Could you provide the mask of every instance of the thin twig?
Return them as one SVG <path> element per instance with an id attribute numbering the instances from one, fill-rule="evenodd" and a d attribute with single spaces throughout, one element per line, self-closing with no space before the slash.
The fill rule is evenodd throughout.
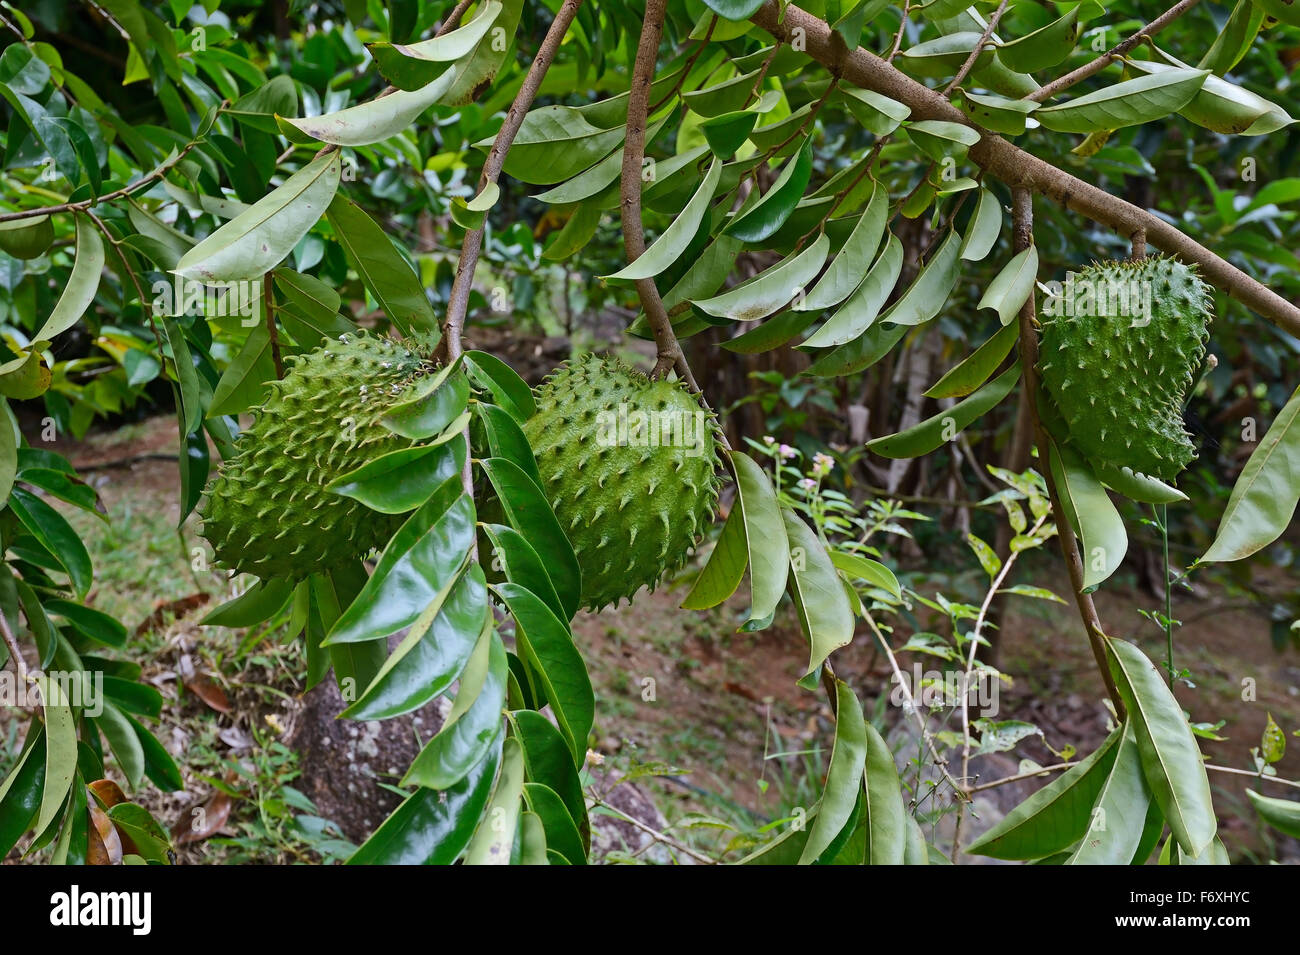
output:
<path id="1" fill-rule="evenodd" d="M 0 612 L 0 632 L 14 664 L 14 668 L 18 679 L 18 687 L 25 687 L 29 680 L 27 668 L 21 649 L 6 617 L 3 612 Z"/>
<path id="2" fill-rule="evenodd" d="M 1295 788 L 1300 788 L 1300 782 L 1275 776 L 1268 776 L 1254 771 L 1206 763 L 1205 769 L 1226 774 L 1248 776 L 1264 782 L 1272 782 Z"/>
<path id="3" fill-rule="evenodd" d="M 1199 0 L 1182 0 L 1142 29 L 1092 61 L 1040 88 L 1025 99 L 1043 103 L 1058 93 L 1094 75 L 1128 53 L 1143 41 L 1153 36 L 1169 24 L 1196 5 Z"/>
<path id="4" fill-rule="evenodd" d="M 659 831 L 598 798 L 594 798 L 594 805 L 609 811 L 641 831 L 649 835 L 655 840 L 681 852 L 700 863 L 708 865 L 716 865 L 717 861 L 689 847 L 664 833 Z"/>
<path id="5" fill-rule="evenodd" d="M 1039 391 L 1037 368 L 1038 344 L 1035 326 L 1035 297 L 1032 289 L 1020 312 L 1019 352 L 1025 385 L 1022 400 L 1029 401 L 1042 471 L 1056 518 L 1058 537 L 1071 582 L 1071 587 L 1099 672 L 1118 715 L 1123 718 L 1124 706 L 1109 667 L 1104 643 L 1106 636 L 1091 595 L 1084 591 L 1083 564 L 1075 534 L 1065 514 L 1060 495 L 1049 465 L 1050 439 L 1038 415 L 1035 402 Z M 1013 188 L 1013 247 L 1018 252 L 1028 248 L 1033 240 L 1032 195 L 1026 188 Z"/>
<path id="6" fill-rule="evenodd" d="M 969 149 L 969 158 L 988 174 L 1012 187 L 1025 187 L 1127 237 L 1144 227 L 1150 244 L 1199 267 L 1205 280 L 1289 334 L 1300 337 L 1300 305 L 1293 303 L 1199 243 L 1162 218 L 1082 180 L 977 125 L 937 91 L 914 80 L 862 47 L 846 53 L 842 39 L 822 20 L 792 4 L 768 0 L 750 18 L 773 38 L 788 42 L 800 37 L 805 54 L 858 87 L 887 96 L 909 107 L 912 120 L 938 120 L 959 123 L 977 130 L 982 138 Z"/>
<path id="7" fill-rule="evenodd" d="M 974 786 L 968 790 L 972 795 L 976 793 L 1011 783 L 1042 776 L 1052 772 L 1064 771 L 1078 765 L 1079 761 L 1069 761 L 1040 768 L 1035 770 L 1017 774 Z"/>
<path id="8" fill-rule="evenodd" d="M 162 178 L 199 144 L 201 140 L 192 140 L 172 160 L 162 163 L 156 169 L 137 180 L 117 190 L 100 196 L 74 202 L 68 202 L 55 205 L 0 214 L 0 223 L 10 221 L 72 211 L 77 212 L 86 211 L 97 205 L 130 196 L 141 189 Z M 229 102 L 224 100 L 218 110 L 224 110 Z"/>
<path id="9" fill-rule="evenodd" d="M 1008 0 L 1001 0 L 1000 4 L 990 18 L 981 36 L 972 51 L 955 76 L 943 90 L 943 94 L 946 98 L 969 74 L 997 26 L 1008 5 Z"/>
<path id="10" fill-rule="evenodd" d="M 646 250 L 641 204 L 642 170 L 645 151 L 645 133 L 649 97 L 666 10 L 666 0 L 648 0 L 633 71 L 629 97 L 621 177 L 621 218 L 626 258 L 629 264 L 640 257 Z M 652 376 L 659 379 L 678 366 L 681 349 L 653 278 L 637 279 L 635 286 L 657 346 L 657 359 Z"/>
<path id="11" fill-rule="evenodd" d="M 449 14 L 445 20 L 435 33 L 435 37 L 439 37 L 457 28 L 464 14 L 474 0 L 460 0 Z"/>
<path id="12" fill-rule="evenodd" d="M 275 317 L 272 272 L 267 272 L 263 278 L 263 302 L 265 321 L 277 380 L 284 378 L 284 369 Z"/>
<path id="13" fill-rule="evenodd" d="M 970 647 L 960 689 L 961 695 L 961 720 L 963 741 L 961 777 L 964 785 L 969 785 L 969 767 L 972 741 L 969 714 L 969 692 L 981 635 L 994 597 L 998 593 L 1021 551 L 1012 551 L 997 572 L 980 606 L 970 638 Z M 955 865 L 961 850 L 960 836 L 964 813 L 959 809 L 954 829 L 952 860 Z M 1046 521 L 1047 515 L 1043 515 L 1035 523 L 1029 532 L 1030 536 L 1035 535 Z"/>

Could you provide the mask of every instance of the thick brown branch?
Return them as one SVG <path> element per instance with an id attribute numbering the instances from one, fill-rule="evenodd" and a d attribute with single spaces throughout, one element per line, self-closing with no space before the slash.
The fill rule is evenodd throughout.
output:
<path id="1" fill-rule="evenodd" d="M 1081 180 L 1028 153 L 996 135 L 979 128 L 937 91 L 918 83 L 866 50 L 858 49 L 845 56 L 843 43 L 825 22 L 792 5 L 783 8 L 776 0 L 770 0 L 754 14 L 753 21 L 778 40 L 790 42 L 798 29 L 808 55 L 857 86 L 880 93 L 910 107 L 913 119 L 947 120 L 971 126 L 981 133 L 981 140 L 970 149 L 970 158 L 990 175 L 1013 187 L 1027 188 L 1127 237 L 1144 229 L 1149 243 L 1200 267 L 1204 279 L 1292 335 L 1300 337 L 1300 309 L 1158 217 Z"/>
<path id="2" fill-rule="evenodd" d="M 666 0 L 648 0 L 631 81 L 623 156 L 621 186 L 621 218 L 626 258 L 630 263 L 642 255 L 646 248 L 642 218 L 641 195 L 647 114 L 666 8 Z M 657 362 L 652 374 L 656 379 L 685 364 L 671 322 L 653 279 L 639 279 L 635 285 L 657 345 Z"/>
<path id="3" fill-rule="evenodd" d="M 1024 386 L 1022 400 L 1029 403 L 1039 455 L 1039 466 L 1047 484 L 1062 554 L 1066 564 L 1077 608 L 1085 628 L 1098 669 L 1117 714 L 1123 716 L 1124 708 L 1107 662 L 1104 642 L 1106 637 L 1091 595 L 1084 592 L 1083 564 L 1076 537 L 1061 504 L 1061 499 L 1049 466 L 1049 438 L 1037 413 L 1036 401 L 1039 390 L 1037 367 L 1038 355 L 1038 341 L 1035 326 L 1035 297 L 1032 291 L 1019 314 L 1019 350 Z M 1016 252 L 1022 251 L 1032 243 L 1032 194 L 1024 187 L 1013 189 L 1013 241 Z"/>

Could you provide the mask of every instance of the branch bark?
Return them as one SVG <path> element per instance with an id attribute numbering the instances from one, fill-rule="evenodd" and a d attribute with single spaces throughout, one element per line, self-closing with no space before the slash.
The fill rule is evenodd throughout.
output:
<path id="1" fill-rule="evenodd" d="M 621 221 L 626 257 L 629 263 L 640 257 L 646 250 L 641 205 L 642 169 L 645 152 L 645 136 L 650 94 L 666 10 L 666 0 L 648 0 L 633 71 L 629 99 L 621 178 Z M 679 366 L 689 374 L 669 317 L 652 278 L 636 280 L 636 290 L 657 344 L 657 361 L 651 377 L 660 378 Z"/>
<path id="2" fill-rule="evenodd" d="M 1094 60 L 1044 86 L 1025 98 L 1037 102 L 1045 102 L 1058 93 L 1097 73 L 1138 46 L 1142 41 L 1154 35 L 1197 4 L 1198 0 L 1180 0 L 1180 2 L 1143 28 Z"/>
<path id="3" fill-rule="evenodd" d="M 1035 294 L 1032 290 L 1019 315 L 1019 350 L 1024 388 L 1022 398 L 1030 407 L 1039 455 L 1040 468 L 1046 481 L 1063 557 L 1066 564 L 1077 608 L 1084 626 L 1099 672 L 1118 715 L 1123 719 L 1124 707 L 1108 665 L 1104 643 L 1106 636 L 1091 595 L 1084 592 L 1083 564 L 1076 537 L 1070 525 L 1048 463 L 1049 438 L 1037 414 L 1036 399 L 1039 392 Z M 1032 194 L 1026 188 L 1020 187 L 1013 190 L 1013 232 L 1014 248 L 1019 253 L 1033 242 Z"/>
<path id="4" fill-rule="evenodd" d="M 565 0 L 555 17 L 489 151 L 479 182 L 480 193 L 489 183 L 497 182 L 501 174 L 506 156 L 514 140 L 563 39 L 572 23 L 583 0 Z M 468 230 L 464 238 L 443 327 L 444 338 L 441 349 L 446 360 L 453 361 L 463 353 L 462 336 L 474 274 L 482 249 L 484 229 Z"/>
<path id="5" fill-rule="evenodd" d="M 1300 337 L 1300 309 L 1160 218 L 1055 167 L 978 126 L 938 92 L 917 82 L 861 47 L 845 55 L 842 39 L 822 20 L 793 5 L 783 7 L 777 0 L 768 0 L 751 19 L 777 40 L 791 43 L 798 31 L 805 52 L 831 71 L 858 86 L 889 97 L 911 108 L 913 119 L 941 120 L 969 125 L 981 134 L 981 140 L 970 149 L 969 157 L 987 173 L 1014 188 L 1021 187 L 1044 196 L 1127 237 L 1144 230 L 1149 243 L 1200 267 L 1204 279 L 1293 336 Z"/>

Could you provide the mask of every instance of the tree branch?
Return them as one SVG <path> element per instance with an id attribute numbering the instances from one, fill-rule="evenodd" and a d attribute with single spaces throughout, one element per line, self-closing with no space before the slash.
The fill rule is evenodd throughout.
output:
<path id="1" fill-rule="evenodd" d="M 1039 455 L 1039 463 L 1048 489 L 1063 557 L 1066 563 L 1077 608 L 1083 623 L 1099 672 L 1118 715 L 1123 718 L 1124 707 L 1108 665 L 1104 642 L 1106 636 L 1091 595 L 1084 592 L 1083 564 L 1076 537 L 1067 517 L 1049 465 L 1050 440 L 1037 412 L 1036 400 L 1039 393 L 1037 332 L 1035 326 L 1035 296 L 1033 290 L 1019 312 L 1019 352 L 1023 379 L 1025 384 L 1022 400 L 1029 403 Z M 1019 187 L 1013 190 L 1013 235 L 1015 251 L 1022 251 L 1032 243 L 1032 196 L 1026 188 Z"/>
<path id="2" fill-rule="evenodd" d="M 1157 33 L 1195 5 L 1199 0 L 1182 0 L 1135 34 L 1122 41 L 1110 50 L 1090 62 L 1042 87 L 1025 98 L 1040 103 L 1046 101 L 1058 93 L 1099 72 L 1128 53 L 1142 42 Z"/>
<path id="3" fill-rule="evenodd" d="M 1300 309 L 1160 218 L 1075 177 L 979 127 L 937 91 L 916 82 L 870 52 L 860 48 L 845 56 L 843 43 L 825 22 L 797 7 L 768 0 L 751 19 L 776 39 L 790 42 L 796 30 L 802 31 L 806 54 L 859 87 L 885 95 L 911 108 L 913 119 L 928 119 L 962 123 L 981 132 L 981 140 L 970 149 L 969 157 L 986 172 L 1010 186 L 1027 188 L 1127 237 L 1145 229 L 1148 242 L 1199 267 L 1205 280 L 1290 334 L 1300 337 Z"/>
<path id="4" fill-rule="evenodd" d="M 621 178 L 621 219 L 626 257 L 629 263 L 640 257 L 646 249 L 642 219 L 641 194 L 648 103 L 665 16 L 666 0 L 647 0 L 630 89 Z M 653 279 L 636 280 L 636 288 L 657 346 L 657 361 L 651 377 L 659 378 L 685 363 L 669 317 Z"/>
<path id="5" fill-rule="evenodd" d="M 496 183 L 501 174 L 506 156 L 513 142 L 567 31 L 572 23 L 583 0 L 566 0 L 555 17 L 489 151 L 479 182 L 480 193 L 489 183 Z M 463 353 L 462 336 L 474 274 L 482 249 L 484 228 L 466 231 L 443 325 L 444 340 L 440 348 L 446 360 L 453 361 Z"/>

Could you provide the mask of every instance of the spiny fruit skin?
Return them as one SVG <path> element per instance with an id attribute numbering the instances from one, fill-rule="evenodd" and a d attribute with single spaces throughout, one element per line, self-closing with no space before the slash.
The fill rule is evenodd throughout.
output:
<path id="1" fill-rule="evenodd" d="M 718 430 L 714 418 L 681 383 L 651 379 L 616 360 L 589 355 L 563 364 L 535 392 L 537 411 L 523 428 L 535 453 L 547 496 L 575 552 L 582 574 L 582 604 L 595 610 L 635 594 L 642 586 L 654 587 L 666 573 L 679 569 L 712 519 L 718 499 Z M 665 440 L 665 422 L 672 431 Z"/>
<path id="2" fill-rule="evenodd" d="M 259 576 L 296 580 L 364 554 L 389 540 L 402 518 L 377 513 L 356 500 L 326 490 L 327 484 L 379 455 L 412 443 L 388 430 L 379 421 L 433 365 L 409 346 L 384 338 L 355 332 L 327 342 L 312 352 L 285 359 L 293 365 L 283 379 L 271 383 L 271 392 L 252 426 L 239 438 L 239 450 L 208 488 L 203 508 L 204 534 L 222 565 Z"/>
<path id="3" fill-rule="evenodd" d="M 1209 290 L 1192 268 L 1173 259 L 1158 257 L 1128 262 L 1104 262 L 1087 267 L 1066 283 L 1064 295 L 1044 303 L 1039 368 L 1043 383 L 1068 425 L 1068 441 L 1087 458 L 1171 481 L 1196 455 L 1183 423 L 1183 404 L 1205 353 L 1211 311 Z M 1116 307 L 1116 292 L 1122 287 L 1128 293 L 1129 307 Z M 1103 289 L 1107 300 L 1107 315 L 1099 308 Z"/>

